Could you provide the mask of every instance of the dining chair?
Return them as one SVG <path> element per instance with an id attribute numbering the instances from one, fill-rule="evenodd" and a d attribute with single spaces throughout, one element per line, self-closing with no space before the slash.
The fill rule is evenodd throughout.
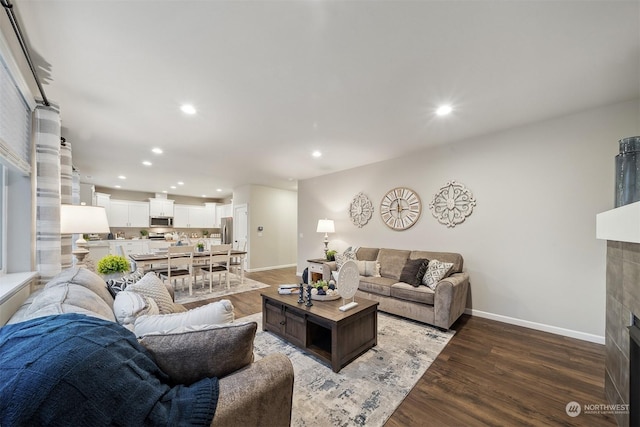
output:
<path id="1" fill-rule="evenodd" d="M 229 266 L 230 260 L 231 244 L 224 244 L 220 245 L 210 245 L 208 264 L 200 267 L 200 270 L 203 274 L 203 287 L 204 285 L 204 276 L 208 275 L 210 292 L 212 292 L 212 276 L 217 273 L 218 275 L 218 283 L 221 284 L 221 278 L 223 273 L 225 275 L 226 283 L 226 288 L 230 289 L 229 278 Z"/>
<path id="2" fill-rule="evenodd" d="M 241 268 L 245 268 L 242 266 L 243 260 L 243 258 L 239 257 L 231 257 L 229 267 L 229 271 L 235 273 L 233 274 L 239 275 L 241 271 Z M 242 245 L 238 244 L 236 248 L 235 249 L 243 251 L 243 252 L 246 251 L 247 242 L 246 239 Z"/>
<path id="3" fill-rule="evenodd" d="M 187 277 L 189 281 L 189 295 L 192 295 L 192 283 L 193 261 L 194 246 L 170 246 L 167 251 L 167 269 L 160 272 L 158 274 L 160 278 L 169 282 L 173 279 L 175 285 L 177 277 L 182 279 L 182 290 L 184 290 L 184 282 Z"/>

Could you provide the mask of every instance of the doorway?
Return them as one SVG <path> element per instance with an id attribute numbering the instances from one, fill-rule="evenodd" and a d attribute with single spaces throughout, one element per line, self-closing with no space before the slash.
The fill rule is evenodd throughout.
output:
<path id="1" fill-rule="evenodd" d="M 241 249 L 245 248 L 247 252 L 244 262 L 245 263 L 244 267 L 245 271 L 248 269 L 250 256 L 248 236 L 248 208 L 247 204 L 234 205 L 233 218 L 233 231 L 234 241 L 233 243 L 235 248 Z"/>

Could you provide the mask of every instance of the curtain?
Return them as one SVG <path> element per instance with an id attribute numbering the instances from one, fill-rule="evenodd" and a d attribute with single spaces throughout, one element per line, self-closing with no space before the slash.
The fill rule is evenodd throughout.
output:
<path id="1" fill-rule="evenodd" d="M 60 189 L 61 203 L 66 204 L 73 204 L 73 190 L 72 192 L 73 182 L 72 153 L 71 144 L 66 142 L 64 138 L 60 138 L 60 156 L 59 160 L 60 164 Z M 62 269 L 73 267 L 72 242 L 72 235 L 61 235 L 61 265 Z"/>

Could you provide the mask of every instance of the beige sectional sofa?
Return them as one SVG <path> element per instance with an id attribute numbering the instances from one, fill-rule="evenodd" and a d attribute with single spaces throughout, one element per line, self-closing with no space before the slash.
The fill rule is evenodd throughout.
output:
<path id="1" fill-rule="evenodd" d="M 257 326 L 255 322 L 234 322 L 224 325 L 204 325 L 176 328 L 175 332 L 165 331 L 138 337 L 138 341 L 149 351 L 155 362 L 174 384 L 189 384 L 203 377 L 219 377 L 219 395 L 216 412 L 211 425 L 216 426 L 250 425 L 255 426 L 286 426 L 290 425 L 293 388 L 293 368 L 289 359 L 283 354 L 273 354 L 253 362 L 253 341 Z M 73 268 L 64 271 L 28 299 L 9 321 L 8 325 L 14 325 L 34 319 L 76 313 L 116 323 L 117 317 L 114 311 L 114 299 L 102 278 L 83 268 Z M 160 315 L 170 317 L 190 314 L 180 305 L 173 302 L 168 296 L 176 314 Z M 123 392 L 123 399 L 130 399 L 130 389 Z M 94 404 L 100 408 L 100 401 Z M 110 407 L 103 407 L 106 412 Z"/>
<path id="2" fill-rule="evenodd" d="M 462 314 L 466 307 L 469 284 L 469 274 L 463 271 L 463 257 L 457 253 L 360 247 L 356 251 L 356 261 L 376 261 L 379 266 L 379 277 L 375 274 L 365 276 L 361 273 L 359 285 L 356 296 L 379 302 L 379 310 L 430 324 L 443 329 L 448 329 Z M 403 271 L 410 260 L 435 260 L 453 264 L 447 276 L 440 280 L 434 290 L 424 285 L 413 285 L 400 281 Z M 324 264 L 323 278 L 327 279 L 332 277 L 332 271 L 337 271 L 337 263 L 333 261 Z"/>

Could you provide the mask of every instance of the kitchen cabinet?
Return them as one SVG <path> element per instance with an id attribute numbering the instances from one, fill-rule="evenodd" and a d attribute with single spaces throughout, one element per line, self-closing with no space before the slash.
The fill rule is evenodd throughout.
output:
<path id="1" fill-rule="evenodd" d="M 93 205 L 96 206 L 104 207 L 108 213 L 109 210 L 110 204 L 110 195 L 108 194 L 103 193 L 95 192 L 93 196 Z"/>
<path id="2" fill-rule="evenodd" d="M 206 228 L 206 210 L 204 206 L 180 205 L 176 204 L 174 207 L 174 228 L 197 228 L 201 229 Z"/>
<path id="3" fill-rule="evenodd" d="M 205 203 L 205 209 L 204 228 L 215 228 L 217 227 L 216 216 L 216 203 Z"/>
<path id="4" fill-rule="evenodd" d="M 221 218 L 226 217 L 233 217 L 233 208 L 232 204 L 226 204 L 222 205 L 216 205 L 216 228 L 220 228 L 220 222 Z"/>
<path id="5" fill-rule="evenodd" d="M 109 208 L 107 211 L 109 223 L 109 227 L 149 227 L 149 204 L 144 202 L 135 202 L 120 200 L 111 200 Z"/>
<path id="6" fill-rule="evenodd" d="M 154 198 L 149 198 L 149 212 L 151 217 L 174 217 L 174 202 L 173 200 Z"/>

